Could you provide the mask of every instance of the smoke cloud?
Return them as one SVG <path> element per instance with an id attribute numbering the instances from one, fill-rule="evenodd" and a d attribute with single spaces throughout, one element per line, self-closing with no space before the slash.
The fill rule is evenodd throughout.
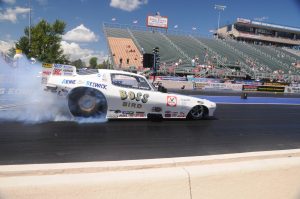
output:
<path id="1" fill-rule="evenodd" d="M 0 54 L 0 122 L 7 121 L 15 121 L 27 123 L 39 123 L 51 121 L 72 121 L 80 123 L 103 122 L 103 119 L 89 119 L 85 118 L 81 119 L 75 118 L 69 112 L 66 98 L 53 93 L 44 91 L 44 88 L 41 83 L 42 64 L 37 62 L 33 64 L 23 57 L 14 62 L 8 63 Z"/>

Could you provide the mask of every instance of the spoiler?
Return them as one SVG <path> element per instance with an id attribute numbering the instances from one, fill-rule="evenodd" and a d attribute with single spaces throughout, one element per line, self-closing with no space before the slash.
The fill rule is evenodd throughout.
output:
<path id="1" fill-rule="evenodd" d="M 44 63 L 41 65 L 43 66 L 42 75 L 42 84 L 47 84 L 48 81 L 51 76 L 74 76 L 77 74 L 76 71 L 76 67 L 71 65 L 58 64 L 54 64 Z"/>

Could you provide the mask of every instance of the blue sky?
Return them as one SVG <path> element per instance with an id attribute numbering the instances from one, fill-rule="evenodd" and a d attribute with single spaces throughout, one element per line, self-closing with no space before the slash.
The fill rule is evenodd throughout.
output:
<path id="1" fill-rule="evenodd" d="M 31 0 L 32 8 L 32 18 L 33 24 L 37 23 L 42 19 L 52 22 L 57 19 L 63 20 L 67 23 L 66 34 L 63 38 L 63 44 L 65 51 L 71 54 L 73 59 L 78 58 L 88 59 L 92 56 L 96 56 L 100 58 L 106 57 L 107 51 L 106 42 L 102 32 L 102 22 L 108 22 L 126 24 L 131 24 L 135 20 L 139 21 L 137 25 L 145 26 L 146 16 L 158 12 L 163 16 L 168 16 L 169 20 L 169 27 L 172 29 L 176 24 L 179 30 L 192 31 L 192 27 L 196 27 L 196 31 L 206 38 L 212 34 L 208 31 L 217 28 L 218 11 L 214 9 L 214 4 L 226 5 L 227 7 L 221 14 L 221 25 L 235 21 L 237 17 L 247 18 L 253 20 L 258 19 L 262 19 L 267 23 L 271 23 L 296 27 L 300 27 L 300 0 L 196 0 L 92 0 Z M 29 0 L 0 0 L 0 41 L 10 43 L 20 38 L 23 34 L 24 27 L 28 25 L 28 4 Z M 0 45 L 0 50 L 5 47 Z M 77 34 L 74 34 L 74 30 L 77 30 Z M 112 18 L 117 19 L 112 22 Z M 84 33 L 82 36 L 78 33 Z"/>

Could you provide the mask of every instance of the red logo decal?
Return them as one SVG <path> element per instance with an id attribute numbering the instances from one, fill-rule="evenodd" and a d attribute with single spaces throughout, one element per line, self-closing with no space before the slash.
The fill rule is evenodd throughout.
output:
<path id="1" fill-rule="evenodd" d="M 167 96 L 167 106 L 174 107 L 178 106 L 177 105 L 177 97 L 175 96 Z"/>

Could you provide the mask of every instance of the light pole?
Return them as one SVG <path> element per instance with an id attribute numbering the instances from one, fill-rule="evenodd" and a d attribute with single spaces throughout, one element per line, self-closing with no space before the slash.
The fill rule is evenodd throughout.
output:
<path id="1" fill-rule="evenodd" d="M 218 21 L 218 27 L 216 32 L 217 36 L 217 38 L 219 38 L 218 33 L 220 22 L 221 11 L 224 11 L 226 7 L 225 5 L 216 5 L 215 4 L 214 9 L 219 10 Z"/>

